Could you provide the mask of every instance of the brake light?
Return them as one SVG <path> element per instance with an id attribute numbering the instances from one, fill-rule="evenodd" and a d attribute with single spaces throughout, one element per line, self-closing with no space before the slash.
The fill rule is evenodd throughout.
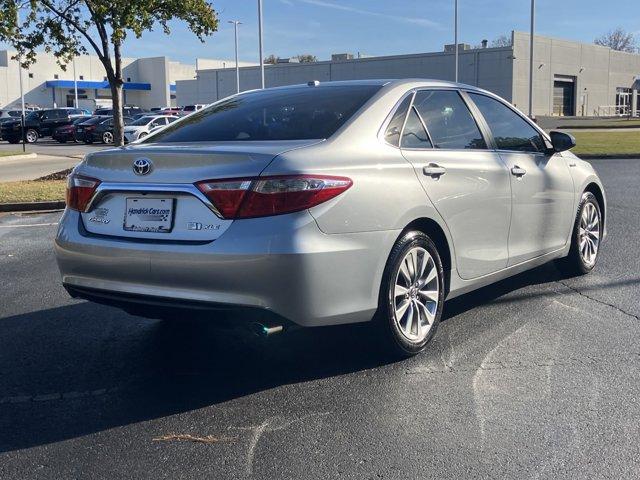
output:
<path id="1" fill-rule="evenodd" d="M 351 179 L 344 177 L 317 175 L 289 175 L 285 176 L 259 177 L 217 180 L 209 180 L 196 183 L 197 188 L 212 202 L 224 218 L 233 219 L 250 218 L 284 214 L 311 208 L 335 197 L 350 188 L 353 183 Z"/>
<path id="2" fill-rule="evenodd" d="M 68 177 L 66 196 L 66 201 L 67 207 L 81 212 L 85 212 L 89 203 L 95 192 L 95 191 L 101 182 L 94 178 L 73 174 Z"/>

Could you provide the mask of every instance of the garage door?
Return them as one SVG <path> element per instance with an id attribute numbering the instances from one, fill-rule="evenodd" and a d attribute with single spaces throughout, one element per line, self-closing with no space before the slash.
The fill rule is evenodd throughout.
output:
<path id="1" fill-rule="evenodd" d="M 553 104 L 553 114 L 559 116 L 571 116 L 575 115 L 574 105 L 575 107 L 575 81 L 570 77 L 554 77 Z"/>

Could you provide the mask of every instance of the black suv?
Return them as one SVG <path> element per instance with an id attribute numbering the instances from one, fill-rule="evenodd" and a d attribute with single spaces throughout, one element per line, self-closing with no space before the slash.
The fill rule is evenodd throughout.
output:
<path id="1" fill-rule="evenodd" d="M 69 108 L 61 108 L 59 109 L 49 109 L 30 112 L 25 118 L 24 138 L 27 143 L 35 143 L 40 137 L 51 136 L 56 129 L 61 126 L 69 125 L 77 118 L 86 115 L 82 110 Z M 21 129 L 21 120 L 17 119 L 14 121 L 3 122 L 0 126 L 0 137 L 10 143 L 18 143 L 22 140 Z"/>
<path id="2" fill-rule="evenodd" d="M 137 114 L 144 113 L 146 111 L 139 107 L 135 106 L 126 106 L 122 108 L 124 118 L 125 117 L 132 117 Z M 94 115 L 101 116 L 113 116 L 113 108 L 100 108 L 95 110 Z"/>

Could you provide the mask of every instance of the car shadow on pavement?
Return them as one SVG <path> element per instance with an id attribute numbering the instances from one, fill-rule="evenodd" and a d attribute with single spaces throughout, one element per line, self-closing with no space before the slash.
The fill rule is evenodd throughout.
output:
<path id="1" fill-rule="evenodd" d="M 83 302 L 0 319 L 0 338 L 10 339 L 0 351 L 0 453 L 78 437 L 111 428 L 193 410 L 283 385 L 347 374 L 393 363 L 376 349 L 376 339 L 369 324 L 303 329 L 265 339 L 254 338 L 245 332 L 223 331 L 212 327 L 212 322 L 192 321 L 187 318 L 169 322 L 147 320 L 130 316 L 113 308 Z M 545 266 L 447 302 L 447 319 L 528 285 L 553 281 L 562 277 L 554 267 Z"/>

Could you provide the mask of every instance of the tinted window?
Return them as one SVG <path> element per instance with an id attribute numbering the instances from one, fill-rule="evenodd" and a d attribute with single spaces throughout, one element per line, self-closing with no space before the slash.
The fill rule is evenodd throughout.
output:
<path id="1" fill-rule="evenodd" d="M 401 146 L 404 148 L 431 148 L 432 145 L 421 121 L 415 109 L 411 107 L 402 135 L 402 141 Z"/>
<path id="2" fill-rule="evenodd" d="M 511 150 L 527 152 L 542 152 L 545 148 L 544 142 L 538 131 L 529 124 L 521 117 L 511 109 L 502 103 L 492 98 L 480 94 L 470 93 L 470 96 L 484 117 L 492 132 L 497 148 L 504 150 Z"/>
<path id="3" fill-rule="evenodd" d="M 385 141 L 395 146 L 399 146 L 400 136 L 407 112 L 411 102 L 413 95 L 408 95 L 398 107 L 389 123 L 385 132 Z"/>
<path id="4" fill-rule="evenodd" d="M 21 111 L 9 111 L 8 114 L 9 116 L 16 117 L 21 117 Z"/>
<path id="5" fill-rule="evenodd" d="M 251 92 L 229 98 L 192 114 L 183 121 L 171 125 L 148 141 L 152 142 L 191 142 L 320 139 L 329 137 L 349 119 L 381 86 L 375 85 L 299 87 Z"/>
<path id="6" fill-rule="evenodd" d="M 417 93 L 414 102 L 415 107 L 425 123 L 435 148 L 452 149 L 487 149 L 486 144 L 475 121 L 465 103 L 456 91 L 422 91 Z"/>

